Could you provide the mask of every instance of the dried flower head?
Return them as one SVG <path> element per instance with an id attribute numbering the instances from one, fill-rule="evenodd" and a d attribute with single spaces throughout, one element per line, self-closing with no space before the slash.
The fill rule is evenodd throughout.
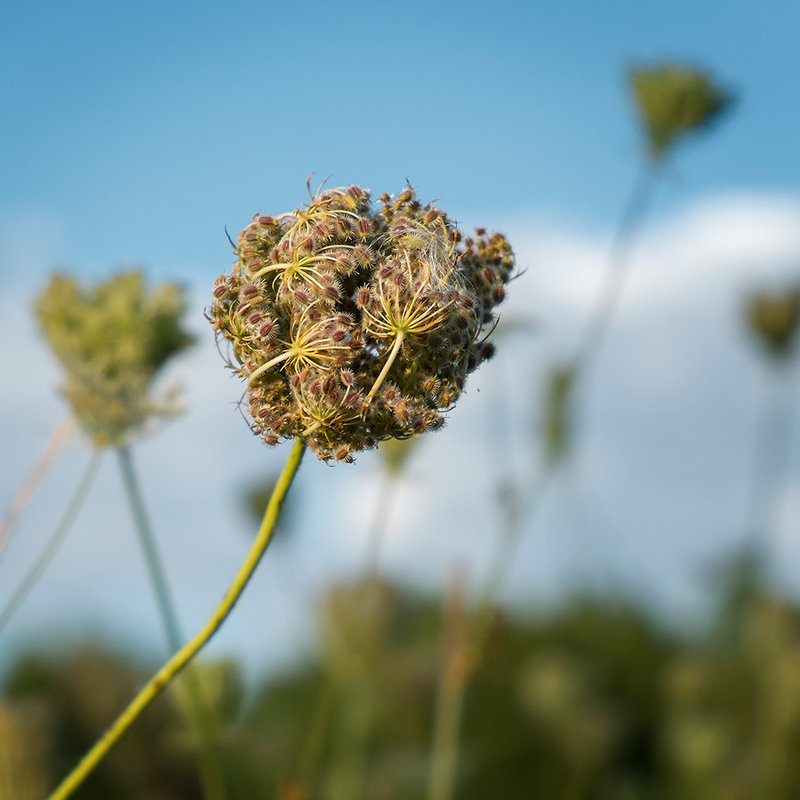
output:
<path id="1" fill-rule="evenodd" d="M 486 336 L 515 264 L 512 251 L 505 237 L 480 230 L 465 240 L 446 215 L 431 205 L 421 205 L 411 187 L 396 196 L 383 195 L 376 209 L 366 189 L 351 187 L 319 191 L 307 207 L 277 216 L 256 215 L 239 236 L 233 272 L 219 277 L 214 286 L 210 317 L 218 336 L 229 344 L 235 371 L 247 381 L 248 407 L 253 429 L 271 445 L 287 437 L 303 436 L 320 458 L 352 461 L 352 454 L 390 438 L 405 438 L 443 425 L 443 413 L 455 403 L 469 374 L 494 351 Z"/>
<path id="2" fill-rule="evenodd" d="M 637 109 L 648 140 L 649 154 L 656 160 L 662 159 L 677 141 L 690 133 L 707 127 L 729 107 L 733 99 L 732 94 L 715 84 L 706 72 L 684 65 L 670 63 L 656 66 L 635 68 L 630 71 L 630 82 Z"/>
<path id="3" fill-rule="evenodd" d="M 148 291 L 140 271 L 125 271 L 92 286 L 81 286 L 71 276 L 55 274 L 37 299 L 36 310 L 41 328 L 52 350 L 61 362 L 66 374 L 63 391 L 81 425 L 97 445 L 118 445 L 145 423 L 149 417 L 170 412 L 169 404 L 152 400 L 151 387 L 154 377 L 166 361 L 190 345 L 194 339 L 179 326 L 185 304 L 183 291 L 178 287 L 169 283 Z"/>
<path id="4" fill-rule="evenodd" d="M 790 355 L 800 319 L 800 287 L 791 287 L 783 290 L 754 292 L 746 302 L 745 311 L 747 323 L 751 331 L 771 356 L 781 358 Z"/>

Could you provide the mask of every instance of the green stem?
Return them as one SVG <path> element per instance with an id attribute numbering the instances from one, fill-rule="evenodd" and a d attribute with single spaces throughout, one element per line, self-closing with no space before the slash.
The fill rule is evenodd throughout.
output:
<path id="1" fill-rule="evenodd" d="M 305 449 L 305 441 L 297 438 L 271 496 L 255 541 L 220 603 L 200 631 L 169 660 L 144 687 L 108 730 L 96 743 L 76 767 L 50 796 L 48 800 L 63 800 L 68 797 L 80 786 L 111 748 L 177 674 L 184 668 L 213 636 L 231 612 L 251 578 L 270 542 L 281 506 L 299 466 Z"/>
<path id="2" fill-rule="evenodd" d="M 144 557 L 149 577 L 163 623 L 166 640 L 170 653 L 174 652 L 180 648 L 182 641 L 174 605 L 157 545 L 145 508 L 142 495 L 133 465 L 130 449 L 126 446 L 119 446 L 117 453 L 124 486 L 134 521 L 137 535 Z"/>
<path id="3" fill-rule="evenodd" d="M 464 682 L 455 680 L 445 675 L 440 684 L 436 705 L 432 754 L 432 773 L 429 800 L 451 800 L 454 794 L 455 780 L 458 758 L 459 732 L 463 714 L 464 690 L 465 686 Z"/>
<path id="4" fill-rule="evenodd" d="M 129 447 L 120 445 L 117 451 L 123 482 L 156 601 L 163 626 L 169 654 L 175 653 L 181 646 L 183 639 L 162 561 L 144 503 Z M 221 766 L 213 745 L 213 732 L 214 724 L 211 711 L 205 702 L 201 685 L 196 671 L 190 667 L 183 676 L 190 716 L 196 731 L 198 745 L 201 751 L 199 769 L 205 797 L 209 800 L 221 800 L 225 797 L 224 780 Z"/>
<path id="5" fill-rule="evenodd" d="M 63 542 L 73 523 L 88 493 L 90 487 L 95 477 L 102 458 L 102 450 L 95 449 L 78 485 L 61 519 L 38 557 L 31 566 L 14 592 L 0 611 L 0 633 L 5 628 L 21 604 L 35 585 Z"/>

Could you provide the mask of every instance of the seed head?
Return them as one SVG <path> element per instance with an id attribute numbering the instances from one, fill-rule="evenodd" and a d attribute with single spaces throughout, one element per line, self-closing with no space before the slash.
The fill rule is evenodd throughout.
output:
<path id="1" fill-rule="evenodd" d="M 417 433 L 442 427 L 445 413 L 459 397 L 468 374 L 493 352 L 485 338 L 514 267 L 514 256 L 505 237 L 482 230 L 465 240 L 444 213 L 430 205 L 422 206 L 411 187 L 396 196 L 382 195 L 380 207 L 374 207 L 366 190 L 353 186 L 319 192 L 306 207 L 284 215 L 255 217 L 240 235 L 233 271 L 215 283 L 209 317 L 219 338 L 228 342 L 240 376 L 247 380 L 252 425 L 269 445 L 284 437 L 303 436 L 320 458 L 351 461 L 354 453 L 391 438 L 405 439 Z"/>

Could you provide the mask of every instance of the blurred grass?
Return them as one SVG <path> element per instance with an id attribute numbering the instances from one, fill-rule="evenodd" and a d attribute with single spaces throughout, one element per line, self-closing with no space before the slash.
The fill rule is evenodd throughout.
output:
<path id="1" fill-rule="evenodd" d="M 605 798 L 788 800 L 800 794 L 800 606 L 769 591 L 752 564 L 739 564 L 720 585 L 717 615 L 700 637 L 668 633 L 638 606 L 586 597 L 534 618 L 499 613 L 492 629 L 483 662 L 467 693 L 455 797 L 467 800 L 490 797 Z M 246 686 L 235 662 L 199 663 L 199 672 L 217 717 L 217 743 L 231 800 L 357 797 L 373 800 L 410 800 L 424 796 L 430 765 L 430 736 L 440 660 L 441 598 L 421 596 L 396 585 L 373 578 L 332 587 L 319 608 L 322 635 L 314 652 L 292 669 Z M 149 671 L 126 655 L 88 646 L 66 657 L 31 654 L 19 658 L 7 677 L 0 705 L 0 755 L 5 785 L 24 786 L 68 765 L 89 745 Z M 173 695 L 160 699 L 77 795 L 81 798 L 190 799 L 198 796 L 192 739 Z M 307 731 L 321 695 L 327 697 L 329 720 L 309 760 Z M 24 759 L 14 755 L 11 746 L 24 738 Z"/>

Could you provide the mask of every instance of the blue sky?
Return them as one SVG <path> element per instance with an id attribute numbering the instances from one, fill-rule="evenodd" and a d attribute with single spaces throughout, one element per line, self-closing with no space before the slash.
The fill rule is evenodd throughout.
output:
<path id="1" fill-rule="evenodd" d="M 52 260 L 93 274 L 117 263 L 144 262 L 159 273 L 191 275 L 224 267 L 230 259 L 223 226 L 236 232 L 255 211 L 291 208 L 302 202 L 306 175 L 331 176 L 333 184 L 362 183 L 377 192 L 396 190 L 408 179 L 460 220 L 532 212 L 598 226 L 613 222 L 632 177 L 639 141 L 624 85 L 624 68 L 639 61 L 682 58 L 708 67 L 740 95 L 740 104 L 708 145 L 698 141 L 686 147 L 670 176 L 673 190 L 660 200 L 666 208 L 692 193 L 735 186 L 787 190 L 798 185 L 796 77 L 800 10 L 790 2 L 765 2 L 757 13 L 748 2 L 594 3 L 327 3 L 281 4 L 110 2 L 11 4 L 0 31 L 0 63 L 7 77 L 0 89 L 4 118 L 0 172 L 0 213 L 6 237 L 30 239 L 35 219 L 50 230 Z"/>
<path id="2" fill-rule="evenodd" d="M 201 342 L 168 376 L 185 385 L 188 413 L 136 446 L 153 512 L 187 630 L 199 624 L 229 580 L 249 541 L 250 523 L 235 512 L 236 485 L 277 468 L 286 453 L 254 443 L 233 405 L 242 391 L 221 367 L 202 316 L 214 277 L 231 267 L 225 226 L 234 237 L 255 212 L 280 213 L 304 203 L 306 175 L 395 192 L 407 179 L 465 226 L 487 223 L 508 233 L 526 272 L 509 291 L 508 313 L 535 316 L 537 335 L 502 345 L 498 358 L 478 373 L 445 430 L 420 447 L 400 494 L 386 562 L 390 572 L 438 588 L 459 562 L 476 582 L 492 545 L 491 497 L 497 466 L 487 452 L 487 404 L 499 384 L 511 387 L 509 430 L 529 432 L 536 412 L 536 384 L 554 357 L 568 352 L 595 293 L 613 227 L 637 169 L 642 144 L 624 84 L 628 65 L 673 58 L 708 67 L 740 100 L 714 131 L 681 147 L 664 175 L 586 414 L 580 459 L 523 545 L 508 591 L 517 598 L 552 596 L 581 581 L 597 586 L 604 573 L 661 607 L 689 615 L 697 608 L 698 568 L 739 542 L 760 367 L 737 318 L 744 293 L 755 284 L 796 279 L 800 260 L 800 172 L 797 93 L 799 5 L 775 0 L 758 7 L 742 2 L 600 3 L 305 3 L 302 7 L 243 3 L 17 3 L 5 11 L 0 31 L 0 108 L 0 271 L 5 321 L 12 333 L 0 346 L 0 398 L 0 508 L 5 506 L 64 409 L 56 391 L 60 375 L 29 319 L 31 301 L 55 266 L 98 278 L 118 266 L 145 265 L 156 280 L 180 279 L 190 291 L 190 322 Z M 295 550 L 273 551 L 215 646 L 262 661 L 295 648 L 325 580 L 357 570 L 379 476 L 379 460 L 367 453 L 351 468 L 305 463 L 296 491 L 302 499 Z M 65 549 L 7 635 L 19 645 L 56 630 L 109 632 L 159 647 L 161 635 L 129 525 L 120 519 L 121 493 L 111 458 Z M 0 599 L 36 551 L 66 500 L 88 449 L 77 442 L 66 452 L 0 565 Z M 795 446 L 790 477 L 773 506 L 785 583 L 800 593 L 792 565 L 800 558 L 800 454 Z M 519 475 L 530 467 L 531 441 L 520 433 L 507 447 Z"/>

